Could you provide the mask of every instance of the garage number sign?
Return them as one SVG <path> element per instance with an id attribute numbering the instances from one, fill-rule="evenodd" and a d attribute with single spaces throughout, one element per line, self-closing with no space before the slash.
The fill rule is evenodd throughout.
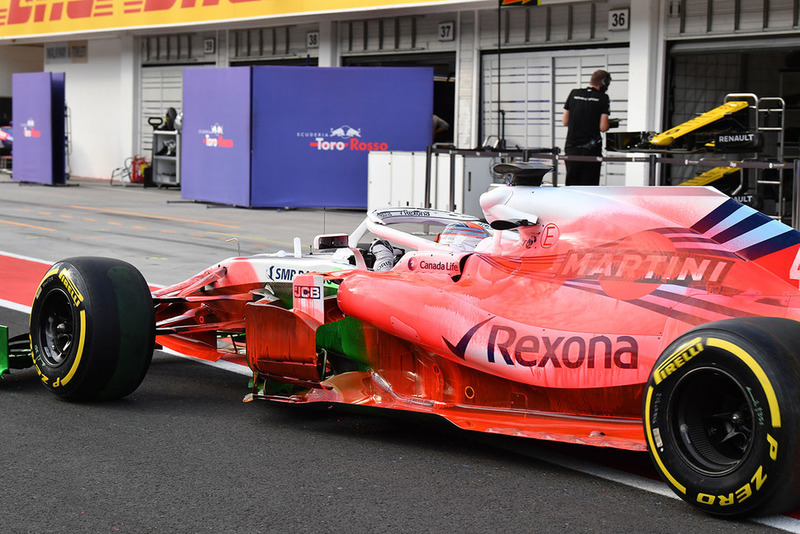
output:
<path id="1" fill-rule="evenodd" d="M 621 8 L 619 9 L 613 9 L 609 10 L 608 30 L 613 31 L 623 31 L 629 29 L 629 8 Z"/>
<path id="2" fill-rule="evenodd" d="M 455 23 L 451 21 L 446 22 L 438 23 L 438 41 L 453 41 L 455 37 Z"/>

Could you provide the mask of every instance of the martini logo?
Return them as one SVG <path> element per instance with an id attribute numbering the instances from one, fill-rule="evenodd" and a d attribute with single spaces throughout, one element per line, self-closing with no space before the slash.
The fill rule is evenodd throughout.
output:
<path id="1" fill-rule="evenodd" d="M 197 132 L 204 136 L 202 142 L 206 147 L 215 148 L 233 148 L 233 140 L 224 138 L 223 126 L 218 123 L 214 123 L 209 130 L 202 129 Z"/>
<path id="2" fill-rule="evenodd" d="M 355 128 L 348 125 L 343 125 L 336 128 L 330 128 L 330 134 L 316 134 L 313 139 L 309 144 L 310 147 L 319 151 L 331 151 L 335 152 L 348 151 L 389 151 L 388 143 L 377 141 L 361 141 L 362 128 Z M 298 138 L 307 136 L 298 134 Z"/>
<path id="3" fill-rule="evenodd" d="M 665 252 L 645 252 L 630 250 L 611 250 L 602 248 L 577 251 L 570 251 L 566 256 L 559 273 L 560 278 L 592 279 L 656 284 L 669 283 L 683 285 L 721 284 L 733 264 L 731 260 L 713 256 Z"/>
<path id="4" fill-rule="evenodd" d="M 23 136 L 27 138 L 37 138 L 41 137 L 41 130 L 37 130 L 35 127 L 35 122 L 31 117 L 23 126 Z"/>

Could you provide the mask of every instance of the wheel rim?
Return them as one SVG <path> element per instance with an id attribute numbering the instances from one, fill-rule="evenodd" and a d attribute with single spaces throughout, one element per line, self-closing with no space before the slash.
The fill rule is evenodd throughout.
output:
<path id="1" fill-rule="evenodd" d="M 39 322 L 39 343 L 42 350 L 42 357 L 48 366 L 56 368 L 63 364 L 68 358 L 74 346 L 75 337 L 75 327 L 70 298 L 63 290 L 57 289 L 50 292 L 43 301 Z"/>
<path id="2" fill-rule="evenodd" d="M 698 472 L 708 476 L 723 476 L 737 469 L 746 459 L 752 447 L 755 428 L 755 419 L 752 401 L 741 383 L 730 374 L 718 368 L 697 368 L 684 376 L 677 384 L 670 408 L 672 425 L 671 429 L 680 453 L 688 464 Z"/>

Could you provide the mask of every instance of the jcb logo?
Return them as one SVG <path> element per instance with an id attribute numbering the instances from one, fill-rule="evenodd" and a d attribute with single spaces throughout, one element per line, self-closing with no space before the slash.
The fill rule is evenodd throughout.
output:
<path id="1" fill-rule="evenodd" d="M 294 298 L 303 299 L 321 299 L 321 288 L 317 286 L 308 286 L 294 285 L 293 292 Z"/>

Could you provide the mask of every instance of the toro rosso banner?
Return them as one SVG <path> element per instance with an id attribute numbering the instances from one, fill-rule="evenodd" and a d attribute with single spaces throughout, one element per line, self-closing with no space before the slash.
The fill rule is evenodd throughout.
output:
<path id="1" fill-rule="evenodd" d="M 0 39 L 45 34 L 121 29 L 135 27 L 150 27 L 205 22 L 262 18 L 290 15 L 332 13 L 357 10 L 365 11 L 393 7 L 443 4 L 447 1 L 393 0 L 58 0 L 0 0 Z"/>
<path id="2" fill-rule="evenodd" d="M 65 183 L 65 73 L 43 73 L 16 73 L 12 75 L 13 155 L 13 180 L 40 183 L 52 185 Z"/>
<path id="3" fill-rule="evenodd" d="M 432 140 L 433 73 L 431 68 L 380 68 L 254 67 L 253 72 L 253 112 L 252 205 L 264 207 L 332 207 L 365 209 L 367 205 L 368 152 L 373 151 L 423 151 Z"/>
<path id="4" fill-rule="evenodd" d="M 184 114 L 181 139 L 181 192 L 183 198 L 195 200 L 250 207 L 251 68 L 247 67 L 231 67 L 216 69 L 185 69 L 183 75 L 183 110 Z"/>
<path id="5" fill-rule="evenodd" d="M 366 209 L 369 151 L 424 151 L 432 137 L 433 73 L 431 68 L 328 68 L 263 66 L 214 69 L 188 69 L 184 71 L 183 97 L 184 111 L 181 151 L 182 197 L 189 199 L 252 207 L 328 207 Z"/>

